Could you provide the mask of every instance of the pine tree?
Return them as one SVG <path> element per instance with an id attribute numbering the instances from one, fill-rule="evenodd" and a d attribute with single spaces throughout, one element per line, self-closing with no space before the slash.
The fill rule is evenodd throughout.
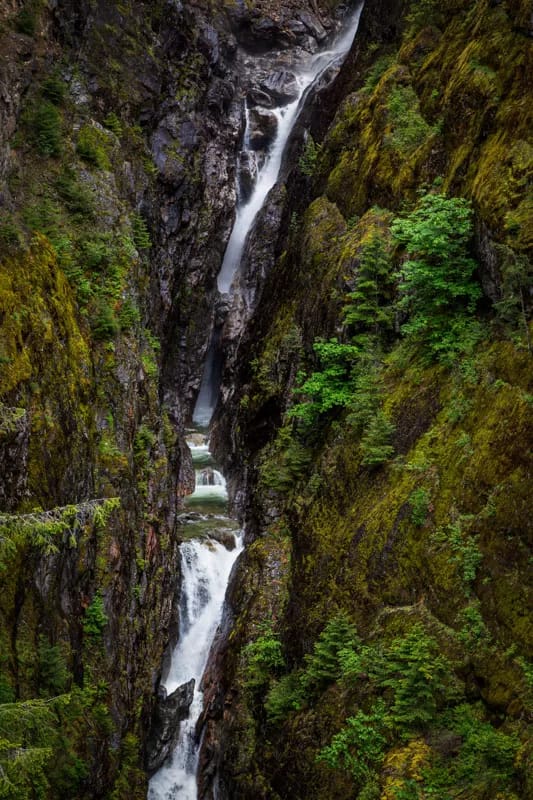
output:
<path id="1" fill-rule="evenodd" d="M 389 287 L 391 267 L 384 237 L 375 231 L 361 250 L 359 268 L 355 290 L 347 295 L 349 302 L 344 308 L 344 321 L 346 325 L 353 326 L 357 332 L 370 331 L 376 334 L 391 327 L 392 323 L 392 309 L 386 302 L 386 298 Z"/>
<path id="2" fill-rule="evenodd" d="M 355 627 L 346 614 L 342 612 L 329 621 L 315 644 L 313 653 L 305 658 L 307 663 L 302 679 L 302 685 L 306 690 L 315 691 L 323 689 L 327 684 L 338 679 L 342 673 L 341 660 L 341 652 L 355 646 L 358 641 Z"/>

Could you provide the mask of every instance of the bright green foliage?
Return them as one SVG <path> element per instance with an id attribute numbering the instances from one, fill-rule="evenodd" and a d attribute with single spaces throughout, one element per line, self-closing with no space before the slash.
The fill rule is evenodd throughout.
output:
<path id="1" fill-rule="evenodd" d="M 360 434 L 367 429 L 380 406 L 382 390 L 378 367 L 372 359 L 363 356 L 360 360 L 354 377 L 352 394 L 348 408 L 349 412 L 346 419 L 348 425 Z"/>
<path id="2" fill-rule="evenodd" d="M 272 682 L 265 701 L 265 707 L 268 721 L 273 724 L 280 723 L 291 711 L 295 711 L 301 709 L 305 702 L 305 693 L 302 687 L 301 678 L 301 673 L 297 672 L 292 672 Z"/>
<path id="3" fill-rule="evenodd" d="M 132 218 L 133 239 L 138 249 L 149 249 L 152 245 L 152 243 L 149 232 L 144 219 L 140 214 L 135 214 Z"/>
<path id="4" fill-rule="evenodd" d="M 286 492 L 290 490 L 298 479 L 305 475 L 311 456 L 308 450 L 292 434 L 291 426 L 284 426 L 278 430 L 276 438 L 266 452 L 260 471 L 260 479 L 262 484 L 269 489 L 280 492 Z"/>
<path id="5" fill-rule="evenodd" d="M 35 140 L 39 153 L 44 156 L 58 156 L 61 151 L 61 114 L 54 104 L 47 100 L 41 103 L 36 110 L 32 120 Z"/>
<path id="6" fill-rule="evenodd" d="M 301 684 L 306 693 L 314 693 L 321 690 L 330 683 L 337 680 L 341 675 L 342 671 L 341 662 L 341 655 L 343 651 L 354 648 L 358 641 L 354 624 L 342 613 L 329 620 L 314 646 L 313 653 L 306 656 L 306 665 L 301 680 Z"/>
<path id="7" fill-rule="evenodd" d="M 47 702 L 35 700 L 0 705 L 0 799 L 5 800 L 45 800 L 48 796 L 48 765 L 52 755 L 51 740 L 54 736 L 54 727 L 57 723 L 53 707 Z"/>
<path id="8" fill-rule="evenodd" d="M 371 237 L 369 242 L 362 247 L 359 258 L 359 265 L 355 290 L 347 295 L 349 302 L 344 309 L 344 320 L 345 324 L 353 327 L 356 332 L 369 330 L 376 334 L 391 327 L 392 323 L 392 310 L 386 299 L 390 290 L 390 279 L 391 265 L 384 238 L 376 231 Z"/>
<path id="9" fill-rule="evenodd" d="M 477 536 L 463 529 L 462 519 L 460 519 L 436 531 L 434 537 L 436 541 L 445 544 L 452 550 L 453 555 L 453 559 L 459 566 L 464 584 L 467 586 L 474 581 L 483 557 L 479 547 Z"/>
<path id="10" fill-rule="evenodd" d="M 122 135 L 123 131 L 122 125 L 119 118 L 114 112 L 110 112 L 104 120 L 104 124 L 107 129 L 112 131 L 119 139 Z"/>
<path id="11" fill-rule="evenodd" d="M 477 300 L 481 294 L 480 288 L 473 278 L 476 262 L 469 256 L 468 246 L 472 233 L 472 212 L 470 204 L 462 198 L 450 198 L 437 194 L 428 194 L 423 197 L 415 210 L 403 218 L 396 218 L 391 225 L 392 233 L 405 248 L 408 258 L 402 265 L 400 276 L 400 291 L 402 295 L 399 305 L 400 309 L 410 312 L 410 320 L 403 326 L 402 330 L 424 345 L 433 356 L 450 353 L 464 348 L 462 340 L 470 331 L 464 320 L 465 313 L 473 311 Z"/>
<path id="12" fill-rule="evenodd" d="M 410 154 L 423 143 L 432 131 L 431 127 L 421 115 L 418 98 L 412 86 L 396 86 L 391 91 L 389 97 L 388 108 L 393 130 L 388 139 L 389 143 L 402 154 Z"/>
<path id="13" fill-rule="evenodd" d="M 392 436 L 395 430 L 395 426 L 388 419 L 382 410 L 378 410 L 372 418 L 361 439 L 362 465 L 373 467 L 383 464 L 394 455 L 394 449 L 390 442 Z"/>
<path id="14" fill-rule="evenodd" d="M 367 73 L 367 77 L 365 78 L 364 89 L 367 92 L 372 92 L 379 82 L 381 78 L 394 62 L 394 57 L 390 55 L 386 55 L 377 59 Z"/>
<path id="15" fill-rule="evenodd" d="M 350 344 L 344 344 L 335 339 L 329 341 L 317 340 L 313 347 L 322 367 L 320 371 L 313 372 L 309 378 L 298 388 L 298 392 L 309 397 L 310 401 L 295 405 L 289 412 L 289 416 L 298 418 L 308 423 L 312 422 L 321 414 L 329 411 L 334 408 L 347 406 L 350 402 L 352 394 L 352 374 L 355 360 L 359 354 L 359 348 Z"/>
<path id="16" fill-rule="evenodd" d="M 270 622 L 263 625 L 262 632 L 254 641 L 249 643 L 243 650 L 243 654 L 246 660 L 245 676 L 246 686 L 252 690 L 257 690 L 265 687 L 269 682 L 272 676 L 284 666 L 284 661 L 281 643 L 278 636 L 273 631 Z"/>
<path id="17" fill-rule="evenodd" d="M 104 170 L 110 170 L 110 163 L 108 150 L 109 148 L 108 135 L 98 128 L 89 125 L 85 125 L 80 129 L 76 148 L 78 153 L 83 160 L 92 165 Z"/>
<path id="18" fill-rule="evenodd" d="M 423 487 L 419 487 L 412 492 L 409 498 L 409 502 L 411 506 L 411 519 L 414 525 L 420 527 L 424 525 L 429 511 L 430 501 L 430 495 L 428 490 Z"/>
<path id="19" fill-rule="evenodd" d="M 140 323 L 141 315 L 138 307 L 132 299 L 126 298 L 122 304 L 118 316 L 118 321 L 121 331 L 129 331 L 134 328 Z"/>
<path id="20" fill-rule="evenodd" d="M 360 709 L 355 716 L 347 718 L 345 726 L 340 732 L 333 737 L 331 743 L 320 751 L 318 760 L 326 762 L 330 767 L 347 771 L 358 785 L 366 783 L 368 779 L 372 777 L 382 762 L 387 742 L 386 731 L 390 723 L 386 712 L 385 705 L 382 701 L 378 701 L 368 715 Z"/>
<path id="21" fill-rule="evenodd" d="M 417 624 L 405 636 L 395 639 L 385 653 L 383 664 L 384 672 L 380 682 L 381 686 L 392 691 L 391 716 L 394 723 L 402 729 L 424 729 L 434 720 L 439 706 L 452 699 L 455 693 L 451 683 L 452 667 L 447 658 L 439 653 L 438 642 L 428 635 L 421 624 Z"/>
<path id="22" fill-rule="evenodd" d="M 83 622 L 83 630 L 86 635 L 95 639 L 100 638 L 108 620 L 107 614 L 105 613 L 104 602 L 101 594 L 99 591 L 94 597 L 92 601 L 86 610 Z"/>
<path id="23" fill-rule="evenodd" d="M 472 796 L 485 798 L 504 797 L 516 797 L 508 792 L 510 783 L 516 777 L 515 762 L 519 747 L 519 741 L 517 737 L 498 730 L 483 720 L 483 709 L 472 705 L 462 704 L 444 714 L 439 721 L 445 731 L 452 732 L 461 737 L 460 751 L 450 761 L 438 760 L 424 777 L 424 789 L 432 789 L 431 796 L 447 798 L 457 797 L 467 792 L 472 792 Z"/>

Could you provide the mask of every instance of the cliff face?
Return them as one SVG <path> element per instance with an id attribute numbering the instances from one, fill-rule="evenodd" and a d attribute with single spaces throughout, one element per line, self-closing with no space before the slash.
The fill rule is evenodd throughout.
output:
<path id="1" fill-rule="evenodd" d="M 235 198 L 235 151 L 242 128 L 242 92 L 247 89 L 244 45 L 257 51 L 315 45 L 331 24 L 330 9 L 323 10 L 320 22 L 306 2 L 231 4 L 218 9 L 205 2 L 127 3 L 12 0 L 0 8 L 0 482 L 0 669 L 1 793 L 19 797 L 145 797 L 146 744 L 165 655 L 177 636 L 179 509 L 183 496 L 191 491 L 195 479 L 183 432 L 198 386 L 215 316 L 216 277 L 232 221 Z"/>
<path id="2" fill-rule="evenodd" d="M 218 451 L 235 481 L 250 540 L 230 597 L 235 621 L 230 647 L 217 653 L 206 681 L 210 704 L 204 748 L 205 775 L 217 775 L 215 797 L 333 798 L 526 797 L 531 791 L 526 739 L 530 714 L 531 623 L 523 608 L 530 581 L 531 523 L 527 500 L 530 479 L 531 357 L 528 328 L 531 279 L 531 92 L 527 78 L 532 62 L 530 5 L 526 3 L 366 3 L 356 43 L 333 87 L 316 98 L 308 143 L 295 158 L 285 189 L 274 266 L 260 287 L 254 313 L 236 341 L 229 332 L 224 398 L 215 433 Z M 405 314 L 415 301 L 404 283 L 408 259 L 425 258 L 421 239 L 409 250 L 413 229 L 423 237 L 430 212 L 445 196 L 463 197 L 471 214 L 463 258 L 473 259 L 471 292 L 479 297 L 462 319 L 464 335 L 444 325 L 430 346 L 432 319 L 426 316 L 417 332 Z M 463 313 L 452 299 L 446 304 L 446 320 Z M 266 246 L 259 225 L 249 251 Z M 511 261 L 521 274 L 511 290 L 509 283 Z M 443 228 L 431 236 L 430 252 Z M 460 235 L 455 222 L 449 242 Z"/>
<path id="3" fill-rule="evenodd" d="M 526 727 L 531 713 L 531 624 L 526 614 L 531 555 L 528 497 L 531 400 L 530 290 L 531 222 L 531 6 L 527 0 L 455 2 L 366 0 L 356 44 L 332 85 L 316 94 L 290 144 L 283 168 L 284 182 L 271 193 L 246 250 L 239 281 L 242 292 L 220 329 L 225 357 L 222 395 L 212 440 L 230 476 L 249 543 L 231 584 L 225 631 L 205 676 L 206 704 L 200 785 L 202 798 L 261 798 L 525 798 L 531 794 Z M 331 29 L 338 2 L 260 0 L 245 3 L 7 0 L 0 13 L 0 795 L 24 798 L 146 797 L 146 747 L 165 655 L 177 635 L 179 505 L 195 479 L 184 438 L 212 332 L 228 309 L 217 302 L 216 279 L 234 216 L 236 152 L 243 127 L 242 96 L 256 90 L 270 61 L 288 66 L 299 50 L 313 51 Z M 453 262 L 464 266 L 457 294 L 431 305 L 440 284 L 424 295 L 425 325 L 412 329 L 417 307 L 405 285 L 405 263 L 423 258 L 410 241 L 423 209 L 438 210 L 448 260 L 430 250 L 431 272 Z"/>

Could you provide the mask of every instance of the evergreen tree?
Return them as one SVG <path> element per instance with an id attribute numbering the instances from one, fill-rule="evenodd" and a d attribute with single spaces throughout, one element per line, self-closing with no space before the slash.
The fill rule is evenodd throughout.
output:
<path id="1" fill-rule="evenodd" d="M 480 287 L 473 277 L 477 264 L 469 255 L 468 247 L 472 234 L 472 210 L 469 202 L 462 198 L 451 198 L 438 194 L 429 194 L 422 198 L 417 208 L 405 217 L 395 219 L 391 227 L 392 233 L 405 248 L 408 258 L 403 264 L 400 273 L 400 287 L 401 297 L 399 308 L 409 313 L 410 319 L 401 329 L 420 342 L 435 356 L 462 350 L 461 337 L 469 334 L 464 324 L 465 313 L 472 312 L 481 293 Z"/>
<path id="2" fill-rule="evenodd" d="M 355 646 L 358 641 L 355 627 L 345 613 L 340 613 L 329 621 L 315 643 L 313 653 L 306 657 L 306 668 L 301 681 L 304 688 L 311 691 L 321 690 L 329 683 L 338 679 L 342 673 L 341 658 L 341 653 L 346 650 Z"/>
<path id="3" fill-rule="evenodd" d="M 384 237 L 375 231 L 368 242 L 361 249 L 358 273 L 355 290 L 347 295 L 349 302 L 344 308 L 344 321 L 346 325 L 353 326 L 357 332 L 369 330 L 376 334 L 391 327 L 392 323 L 392 308 L 385 303 L 390 281 L 391 266 Z"/>

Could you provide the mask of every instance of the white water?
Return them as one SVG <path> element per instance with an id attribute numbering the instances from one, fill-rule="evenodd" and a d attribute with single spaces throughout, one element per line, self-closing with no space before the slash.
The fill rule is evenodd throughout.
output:
<path id="1" fill-rule="evenodd" d="M 248 201 L 238 208 L 235 221 L 217 280 L 218 291 L 223 295 L 229 292 L 236 271 L 240 264 L 247 236 L 269 192 L 278 180 L 283 154 L 306 93 L 329 69 L 342 63 L 352 44 L 356 33 L 362 8 L 362 4 L 357 9 L 343 32 L 332 45 L 330 49 L 313 55 L 297 77 L 298 96 L 292 103 L 271 110 L 277 119 L 277 130 L 267 158 L 260 170 L 251 196 Z M 247 112 L 244 142 L 244 150 L 249 148 L 249 125 Z"/>
<path id="2" fill-rule="evenodd" d="M 220 621 L 225 593 L 231 569 L 242 548 L 242 539 L 237 537 L 237 546 L 230 552 L 222 545 L 211 540 L 193 540 L 185 542 L 180 546 L 182 575 L 180 614 L 180 639 L 172 657 L 171 667 L 165 684 L 168 694 L 194 677 L 195 681 L 194 695 L 188 718 L 180 724 L 180 738 L 171 758 L 150 780 L 148 800 L 197 800 L 197 784 L 196 775 L 199 750 L 195 735 L 195 728 L 203 707 L 203 694 L 199 688 L 211 645 Z"/>

